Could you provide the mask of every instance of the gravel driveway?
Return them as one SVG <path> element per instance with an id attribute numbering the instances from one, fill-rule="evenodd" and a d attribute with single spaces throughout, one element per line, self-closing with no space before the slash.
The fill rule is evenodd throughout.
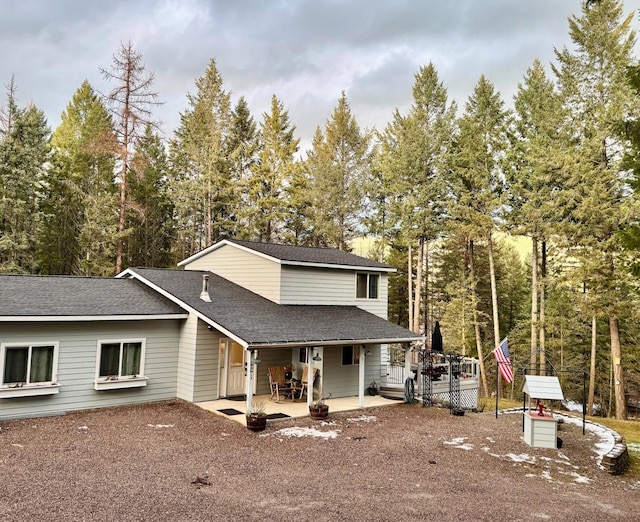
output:
<path id="1" fill-rule="evenodd" d="M 0 521 L 150 520 L 289 520 L 293 521 L 522 520 L 637 520 L 640 512 L 640 482 L 628 476 L 613 477 L 598 467 L 596 448 L 601 438 L 592 432 L 582 435 L 580 426 L 565 424 L 560 433 L 564 442 L 562 450 L 531 448 L 522 441 L 520 414 L 467 413 L 460 417 L 450 415 L 447 410 L 403 404 L 354 412 L 330 414 L 328 425 L 307 418 L 269 421 L 266 431 L 256 435 L 237 423 L 182 401 L 82 412 L 57 417 L 0 422 Z"/>

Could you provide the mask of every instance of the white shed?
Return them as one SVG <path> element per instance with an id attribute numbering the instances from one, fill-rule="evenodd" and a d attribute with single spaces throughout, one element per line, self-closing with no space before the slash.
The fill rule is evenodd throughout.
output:
<path id="1" fill-rule="evenodd" d="M 527 409 L 524 413 L 524 439 L 526 443 L 533 447 L 557 448 L 557 422 L 552 413 L 544 413 L 543 408 L 531 410 L 531 400 L 535 398 L 536 402 L 543 400 L 563 400 L 564 396 L 558 378 L 554 376 L 545 376 L 525 375 L 525 383 L 522 391 L 528 396 L 528 405 Z"/>

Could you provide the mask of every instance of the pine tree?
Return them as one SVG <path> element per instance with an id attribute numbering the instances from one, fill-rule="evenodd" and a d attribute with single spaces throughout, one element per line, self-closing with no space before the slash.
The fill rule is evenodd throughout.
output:
<path id="1" fill-rule="evenodd" d="M 259 160 L 248 183 L 248 193 L 249 227 L 255 240 L 276 242 L 284 240 L 284 225 L 288 212 L 286 200 L 286 187 L 291 185 L 295 167 L 295 154 L 298 150 L 299 139 L 294 137 L 295 127 L 290 122 L 288 114 L 280 100 L 274 94 L 271 101 L 271 109 L 269 113 L 264 113 L 260 128 L 260 141 Z"/>
<path id="2" fill-rule="evenodd" d="M 0 131 L 0 272 L 15 273 L 32 273 L 38 270 L 36 254 L 35 254 L 38 235 L 41 229 L 43 217 L 40 205 L 42 198 L 45 168 L 50 156 L 49 131 L 44 113 L 33 105 L 23 108 L 18 107 L 15 96 L 15 86 L 13 78 L 7 89 L 7 103 Z"/>
<path id="3" fill-rule="evenodd" d="M 152 88 L 154 80 L 154 75 L 146 70 L 142 55 L 134 49 L 131 41 L 121 44 L 120 48 L 113 57 L 111 69 L 101 69 L 103 76 L 110 81 L 114 81 L 116 85 L 107 96 L 107 100 L 114 116 L 119 158 L 118 177 L 120 188 L 119 215 L 115 273 L 120 273 L 123 268 L 123 260 L 126 231 L 128 198 L 127 187 L 127 172 L 129 168 L 129 164 L 138 141 L 143 137 L 145 127 L 150 124 L 155 125 L 152 115 L 152 107 L 159 104 L 158 95 Z"/>
<path id="4" fill-rule="evenodd" d="M 452 170 L 450 179 L 452 198 L 450 209 L 453 226 L 456 234 L 464 238 L 469 249 L 465 256 L 469 261 L 469 275 L 474 286 L 478 274 L 475 269 L 476 262 L 474 250 L 478 241 L 486 243 L 490 274 L 494 348 L 499 346 L 500 334 L 493 248 L 493 233 L 496 226 L 494 219 L 503 202 L 502 193 L 503 183 L 499 166 L 506 147 L 506 132 L 508 121 L 508 114 L 505 110 L 500 95 L 485 77 L 481 76 L 466 104 L 464 113 L 459 121 L 459 132 L 451 165 Z M 480 361 L 484 358 L 478 326 L 478 318 L 474 317 L 476 328 L 476 345 Z M 485 374 L 482 362 L 480 371 Z M 486 382 L 482 382 L 486 393 Z"/>
<path id="5" fill-rule="evenodd" d="M 623 228 L 628 218 L 624 202 L 626 190 L 621 165 L 621 154 L 625 144 L 620 141 L 616 124 L 625 120 L 635 101 L 631 87 L 626 80 L 627 67 L 632 64 L 635 35 L 631 28 L 633 14 L 623 17 L 622 1 L 616 0 L 602 0 L 583 4 L 581 16 L 570 16 L 569 21 L 569 32 L 575 47 L 573 52 L 565 48 L 555 51 L 559 65 L 554 68 L 564 100 L 571 111 L 572 131 L 578 141 L 574 151 L 575 163 L 573 201 L 569 222 L 572 228 L 569 240 L 572 252 L 581 262 L 580 279 L 599 301 L 608 320 L 617 418 L 624 419 L 627 415 L 622 349 L 619 323 L 620 305 L 627 300 L 622 293 L 620 265 L 616 261 L 621 252 L 619 231 Z"/>
<path id="6" fill-rule="evenodd" d="M 132 230 L 126 241 L 126 260 L 128 266 L 170 267 L 176 262 L 172 255 L 174 236 L 173 207 L 168 190 L 169 172 L 168 159 L 163 142 L 153 130 L 152 125 L 147 125 L 144 137 L 139 142 L 128 173 L 130 177 L 128 181 L 130 199 L 127 229 Z"/>
<path id="7" fill-rule="evenodd" d="M 317 246 L 323 246 L 348 250 L 351 241 L 358 231 L 359 217 L 364 209 L 364 194 L 362 188 L 370 167 L 371 137 L 369 133 L 361 130 L 352 112 L 344 91 L 326 124 L 324 132 L 318 128 L 314 136 L 312 147 L 307 160 L 307 166 L 312 184 L 313 228 L 313 243 Z"/>
<path id="8" fill-rule="evenodd" d="M 178 257 L 187 257 L 218 240 L 231 235 L 235 229 L 237 202 L 232 199 L 237 192 L 230 174 L 227 153 L 231 114 L 230 95 L 223 88 L 223 82 L 215 61 L 211 59 L 203 76 L 196 79 L 196 94 L 188 94 L 189 109 L 182 113 L 180 125 L 171 144 L 171 161 L 174 174 L 172 191 L 177 217 L 177 240 Z"/>
<path id="9" fill-rule="evenodd" d="M 111 118 L 102 102 L 88 82 L 84 80 L 61 116 L 61 122 L 52 135 L 53 161 L 47 173 L 46 196 L 43 202 L 46 218 L 38 249 L 42 273 L 54 274 L 113 275 L 115 262 L 118 206 L 116 194 L 117 187 L 113 179 L 116 142 Z"/>

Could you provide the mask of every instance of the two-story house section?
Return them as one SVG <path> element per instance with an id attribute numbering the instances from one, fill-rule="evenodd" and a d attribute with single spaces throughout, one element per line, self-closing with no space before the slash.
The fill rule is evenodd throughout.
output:
<path id="1" fill-rule="evenodd" d="M 187 270 L 205 270 L 213 272 L 278 304 L 355 306 L 386 319 L 388 304 L 388 273 L 397 271 L 394 267 L 336 249 L 307 247 L 234 240 L 223 240 L 179 263 Z"/>

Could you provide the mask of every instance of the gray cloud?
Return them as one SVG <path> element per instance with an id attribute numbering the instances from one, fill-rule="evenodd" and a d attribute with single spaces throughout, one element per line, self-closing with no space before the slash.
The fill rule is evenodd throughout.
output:
<path id="1" fill-rule="evenodd" d="M 195 79 L 202 75 L 210 59 L 215 58 L 226 87 L 236 100 L 244 94 L 258 122 L 269 107 L 272 94 L 276 94 L 284 103 L 302 141 L 302 151 L 309 147 L 315 126 L 324 125 L 343 89 L 361 126 L 384 128 L 396 107 L 404 114 L 411 103 L 411 85 L 420 66 L 433 62 L 450 95 L 462 108 L 481 74 L 486 74 L 509 106 L 519 83 L 536 56 L 546 65 L 554 59 L 553 48 L 571 47 L 568 31 L 567 16 L 580 13 L 581 0 L 539 0 L 532 2 L 505 0 L 458 0 L 450 2 L 431 0 L 160 0 L 119 0 L 108 2 L 22 0 L 18 2 L 0 0 L 0 45 L 4 51 L 0 63 L 0 81 L 5 85 L 15 73 L 20 104 L 32 101 L 44 110 L 53 126 L 59 123 L 59 116 L 84 78 L 101 91 L 109 89 L 99 73 L 99 66 L 108 67 L 121 42 L 131 40 L 144 57 L 148 69 L 156 75 L 156 87 L 165 103 L 157 112 L 169 135 L 186 106 L 186 92 L 193 92 Z M 626 0 L 625 12 L 640 8 L 640 0 Z"/>

